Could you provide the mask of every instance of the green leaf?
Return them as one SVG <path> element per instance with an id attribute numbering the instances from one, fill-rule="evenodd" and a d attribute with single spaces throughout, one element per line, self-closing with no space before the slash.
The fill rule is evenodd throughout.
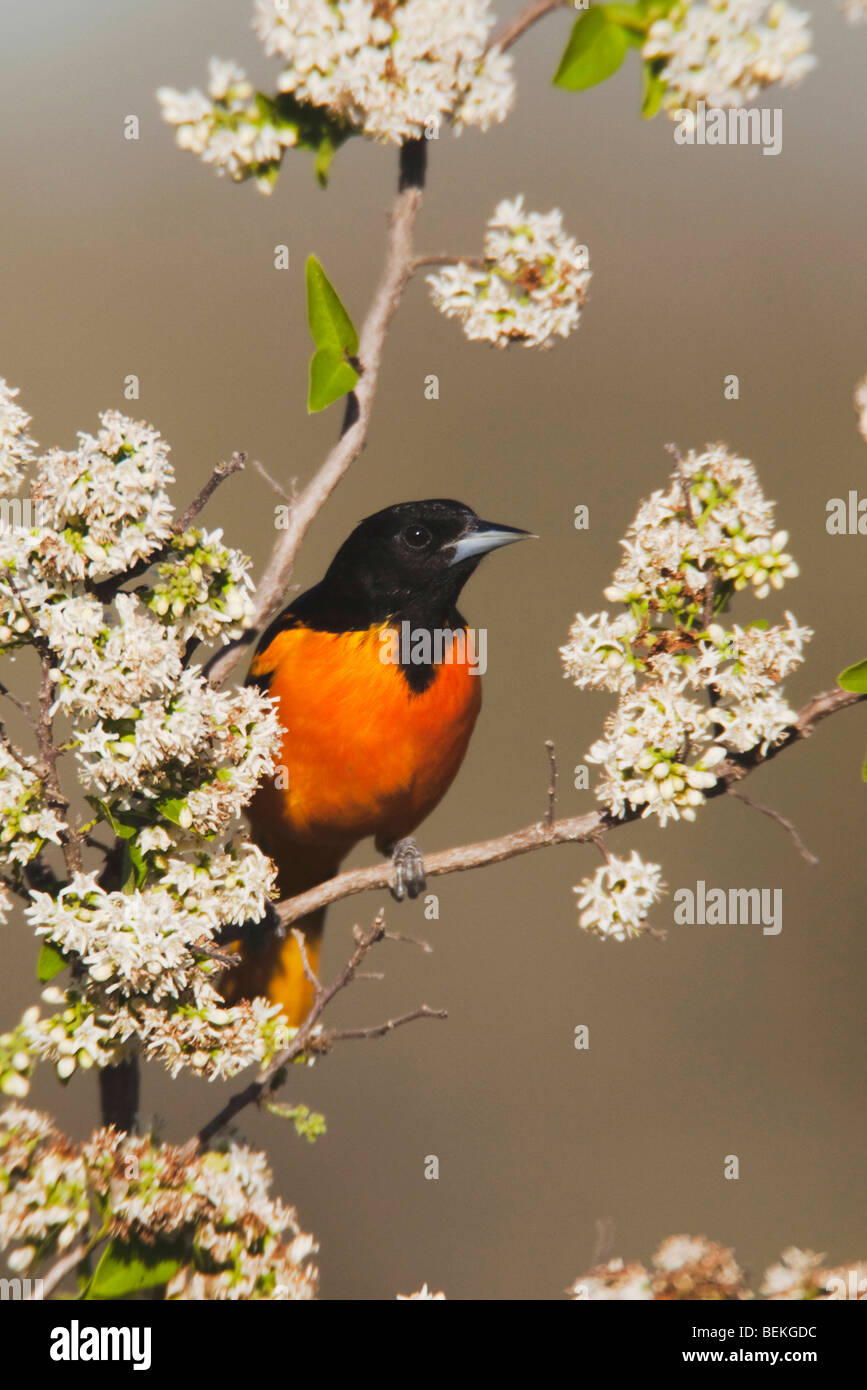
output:
<path id="1" fill-rule="evenodd" d="M 67 962 L 59 950 L 49 942 L 44 942 L 41 948 L 37 962 L 37 978 L 40 983 L 47 983 L 63 970 L 66 966 Z"/>
<path id="2" fill-rule="evenodd" d="M 842 689 L 855 693 L 863 694 L 867 693 L 867 659 L 846 668 L 838 677 L 838 684 Z"/>
<path id="3" fill-rule="evenodd" d="M 309 1143 L 314 1143 L 316 1139 L 327 1132 L 325 1116 L 317 1112 L 311 1112 L 306 1105 L 300 1104 L 294 1106 L 275 1101 L 263 1101 L 264 1108 L 281 1118 L 291 1120 L 299 1137 L 305 1138 Z"/>
<path id="4" fill-rule="evenodd" d="M 594 7 L 580 17 L 575 24 L 553 80 L 555 85 L 567 90 L 585 90 L 605 80 L 619 69 L 629 46 L 625 30 L 622 25 L 609 18 L 605 12 L 606 7 Z"/>
<path id="5" fill-rule="evenodd" d="M 360 376 L 353 362 L 358 350 L 358 334 L 346 310 L 316 257 L 312 255 L 307 258 L 305 270 L 309 327 L 317 350 L 311 359 L 309 377 L 308 410 L 314 413 L 322 410 L 353 389 Z"/>
<path id="6" fill-rule="evenodd" d="M 98 812 L 101 818 L 107 822 L 117 837 L 123 839 L 129 839 L 138 833 L 140 826 L 124 823 L 116 817 L 107 803 L 90 795 L 87 800 Z"/>
<path id="7" fill-rule="evenodd" d="M 644 119 L 652 119 L 659 111 L 667 85 L 660 75 L 660 65 L 655 62 L 644 62 L 642 65 L 643 89 L 641 115 Z"/>
<path id="8" fill-rule="evenodd" d="M 321 187 L 325 187 L 327 184 L 330 167 L 337 150 L 337 144 L 327 133 L 322 139 L 317 149 L 314 165 L 314 173 Z"/>
<path id="9" fill-rule="evenodd" d="M 150 1247 L 138 1242 L 126 1244 L 113 1240 L 107 1245 L 98 1264 L 86 1295 L 91 1300 L 122 1298 L 139 1290 L 166 1284 L 181 1267 L 182 1261 L 175 1252 L 177 1247 L 160 1240 Z"/>
<path id="10" fill-rule="evenodd" d="M 156 802 L 156 807 L 162 816 L 171 823 L 182 826 L 181 815 L 187 807 L 186 798 L 170 797 Z"/>
<path id="11" fill-rule="evenodd" d="M 332 348 L 351 357 L 357 354 L 359 344 L 356 330 L 346 310 L 316 257 L 311 254 L 307 259 L 305 271 L 306 280 L 308 321 L 312 337 L 317 348 Z"/>
<path id="12" fill-rule="evenodd" d="M 330 348 L 319 348 L 310 361 L 310 370 L 308 404 L 308 412 L 314 413 L 322 410 L 353 389 L 359 378 L 357 372 L 338 349 Z"/>

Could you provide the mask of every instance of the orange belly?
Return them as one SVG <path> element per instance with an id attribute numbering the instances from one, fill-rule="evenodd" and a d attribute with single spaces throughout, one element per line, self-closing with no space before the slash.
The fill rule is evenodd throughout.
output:
<path id="1" fill-rule="evenodd" d="M 434 678 L 424 692 L 413 693 L 397 665 L 380 661 L 382 629 L 335 634 L 298 627 L 280 633 L 252 669 L 274 669 L 268 692 L 279 699 L 279 716 L 284 729 L 280 773 L 264 782 L 248 809 L 260 845 L 279 862 L 289 843 L 336 848 L 338 860 L 362 838 L 375 835 L 379 848 L 412 832 L 442 798 L 461 765 L 481 704 L 480 680 L 467 664 L 445 662 L 434 667 Z"/>

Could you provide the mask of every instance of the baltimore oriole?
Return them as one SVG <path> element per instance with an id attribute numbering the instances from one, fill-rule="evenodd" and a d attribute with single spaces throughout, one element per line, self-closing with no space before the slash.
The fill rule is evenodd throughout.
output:
<path id="1" fill-rule="evenodd" d="M 437 499 L 393 505 L 363 520 L 338 551 L 322 581 L 294 601 L 265 631 L 251 664 L 248 680 L 278 699 L 283 735 L 280 771 L 260 785 L 248 809 L 254 840 L 277 864 L 279 898 L 294 896 L 332 877 L 351 848 L 369 835 L 395 865 L 394 895 L 415 897 L 424 887 L 421 856 L 411 834 L 445 795 L 461 764 L 481 705 L 479 662 L 474 659 L 471 638 L 455 601 L 485 553 L 530 535 L 526 531 L 482 521 L 470 508 L 452 500 Z M 262 994 L 281 1004 L 293 1024 L 303 1020 L 313 998 L 295 940 L 271 934 L 262 945 L 242 947 L 242 961 L 224 976 L 223 991 L 229 1002 Z M 310 966 L 316 971 L 325 909 L 299 921 Z"/>

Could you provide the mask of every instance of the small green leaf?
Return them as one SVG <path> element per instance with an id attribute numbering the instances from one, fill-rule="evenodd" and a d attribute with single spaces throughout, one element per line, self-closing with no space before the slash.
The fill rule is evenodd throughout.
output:
<path id="1" fill-rule="evenodd" d="M 47 983 L 63 970 L 66 966 L 67 962 L 59 950 L 49 942 L 44 942 L 41 948 L 37 962 L 37 978 L 40 983 Z"/>
<path id="2" fill-rule="evenodd" d="M 325 1116 L 317 1112 L 311 1112 L 306 1105 L 300 1104 L 294 1106 L 272 1100 L 263 1102 L 265 1109 L 283 1119 L 291 1120 L 299 1137 L 305 1138 L 309 1143 L 314 1143 L 316 1139 L 327 1132 Z"/>
<path id="3" fill-rule="evenodd" d="M 314 167 L 314 172 L 318 182 L 324 188 L 327 184 L 329 170 L 337 149 L 337 145 L 327 133 L 322 139 L 316 152 Z"/>
<path id="4" fill-rule="evenodd" d="M 162 816 L 171 823 L 187 828 L 181 819 L 183 811 L 188 810 L 186 798 L 165 798 L 156 802 L 156 807 Z"/>
<path id="5" fill-rule="evenodd" d="M 107 1245 L 98 1264 L 86 1295 L 91 1300 L 122 1298 L 139 1290 L 166 1284 L 181 1267 L 182 1262 L 173 1251 L 177 1248 L 166 1242 L 157 1241 L 152 1247 L 139 1242 L 124 1244 L 115 1240 Z"/>
<path id="6" fill-rule="evenodd" d="M 322 410 L 352 390 L 359 379 L 358 372 L 344 357 L 339 349 L 324 347 L 317 350 L 310 361 L 310 370 L 308 404 L 308 412 L 314 413 Z"/>
<path id="7" fill-rule="evenodd" d="M 620 24 L 609 19 L 603 8 L 595 7 L 577 19 L 553 80 L 555 85 L 567 90 L 585 90 L 605 80 L 619 69 L 629 46 L 626 33 Z"/>
<path id="8" fill-rule="evenodd" d="M 660 65 L 655 62 L 644 62 L 642 66 L 643 88 L 641 115 L 644 119 L 652 119 L 659 111 L 667 85 L 660 75 Z"/>
<path id="9" fill-rule="evenodd" d="M 346 310 L 316 257 L 311 254 L 307 259 L 305 272 L 306 278 L 308 321 L 312 337 L 317 348 L 332 348 L 350 357 L 357 355 L 359 345 L 357 332 Z"/>
<path id="10" fill-rule="evenodd" d="M 87 799 L 101 817 L 107 822 L 117 837 L 123 839 L 129 839 L 138 833 L 139 826 L 132 824 L 126 824 L 116 817 L 106 802 L 90 795 Z"/>
<path id="11" fill-rule="evenodd" d="M 850 692 L 862 694 L 867 693 L 867 659 L 845 668 L 838 677 L 838 683 L 841 688 Z"/>

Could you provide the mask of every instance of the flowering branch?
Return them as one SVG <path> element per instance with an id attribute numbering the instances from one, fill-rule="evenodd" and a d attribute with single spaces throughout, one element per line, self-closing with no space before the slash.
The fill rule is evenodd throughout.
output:
<path id="1" fill-rule="evenodd" d="M 430 878 L 495 864 L 540 849 L 557 845 L 595 842 L 603 834 L 633 822 L 640 816 L 640 811 L 633 807 L 620 818 L 604 810 L 587 812 L 577 816 L 553 821 L 544 820 L 499 837 L 435 853 L 424 858 L 424 873 Z M 705 793 L 708 799 L 724 794 L 762 764 L 770 761 L 786 748 L 811 736 L 818 724 L 834 713 L 864 701 L 867 697 L 837 689 L 818 694 L 802 708 L 783 742 L 769 747 L 763 754 L 755 750 L 729 758 L 716 768 L 717 783 Z M 359 893 L 390 888 L 393 871 L 389 863 L 345 872 L 306 892 L 278 903 L 275 910 L 281 926 L 285 928 L 312 912 Z"/>

